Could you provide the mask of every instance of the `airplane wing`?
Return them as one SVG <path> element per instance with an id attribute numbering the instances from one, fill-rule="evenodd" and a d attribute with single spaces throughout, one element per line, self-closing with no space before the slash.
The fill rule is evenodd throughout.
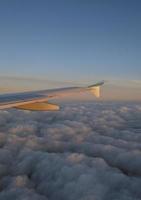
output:
<path id="1" fill-rule="evenodd" d="M 56 111 L 60 109 L 61 108 L 57 105 L 49 103 L 48 100 L 57 97 L 69 95 L 82 92 L 89 91 L 97 97 L 100 97 L 100 86 L 104 84 L 104 81 L 100 82 L 89 86 L 87 87 L 71 87 L 54 89 L 44 90 L 28 92 L 19 93 L 3 94 L 0 95 L 0 110 L 3 109 L 14 108 L 27 110 L 36 111 Z"/>

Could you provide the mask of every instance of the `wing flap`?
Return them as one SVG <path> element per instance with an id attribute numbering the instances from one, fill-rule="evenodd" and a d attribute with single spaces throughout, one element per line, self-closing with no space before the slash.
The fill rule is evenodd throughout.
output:
<path id="1" fill-rule="evenodd" d="M 36 102 L 34 103 L 30 103 L 22 105 L 16 106 L 14 107 L 16 108 L 25 110 L 36 111 L 58 111 L 60 108 L 58 105 L 49 103 L 47 102 Z"/>

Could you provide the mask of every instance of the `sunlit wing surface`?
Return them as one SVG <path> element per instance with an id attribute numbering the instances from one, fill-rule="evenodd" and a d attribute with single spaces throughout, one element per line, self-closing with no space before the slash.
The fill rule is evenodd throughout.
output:
<path id="1" fill-rule="evenodd" d="M 52 98 L 69 95 L 74 95 L 75 93 L 79 93 L 87 91 L 89 91 L 97 97 L 100 97 L 100 86 L 104 84 L 103 80 L 102 82 L 97 83 L 89 86 L 87 87 L 72 87 L 55 89 L 45 90 L 29 92 L 18 93 L 8 94 L 1 94 L 0 97 L 0 109 L 16 108 L 21 109 L 27 110 L 42 111 L 55 111 L 59 110 L 59 106 L 54 104 L 48 103 L 48 100 L 52 99 Z"/>

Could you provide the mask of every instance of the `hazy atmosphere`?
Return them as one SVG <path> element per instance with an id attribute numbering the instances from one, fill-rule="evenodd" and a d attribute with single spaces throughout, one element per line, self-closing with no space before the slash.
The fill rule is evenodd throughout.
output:
<path id="1" fill-rule="evenodd" d="M 103 96 L 104 99 L 119 100 L 140 100 L 141 96 L 140 92 L 141 88 L 141 41 L 140 37 L 141 33 L 141 11 L 140 13 L 141 4 L 140 0 L 105 0 L 70 0 L 51 0 L 23 0 L 1 0 L 0 5 L 0 91 L 11 91 L 26 90 L 40 88 L 54 87 L 54 85 L 44 81 L 45 80 L 57 81 L 74 83 L 87 84 L 92 83 L 98 80 L 106 80 L 105 90 L 107 94 Z M 10 77 L 15 77 L 7 83 L 1 77 Z M 21 78 L 21 82 L 17 81 L 17 78 Z"/>

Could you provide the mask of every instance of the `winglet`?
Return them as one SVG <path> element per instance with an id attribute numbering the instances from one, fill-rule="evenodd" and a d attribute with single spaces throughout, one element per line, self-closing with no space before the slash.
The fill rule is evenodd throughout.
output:
<path id="1" fill-rule="evenodd" d="M 88 88 L 92 94 L 94 94 L 98 99 L 100 96 L 100 85 L 101 87 L 104 83 L 104 81 L 100 81 L 102 82 L 99 82 L 95 84 L 88 86 Z"/>

